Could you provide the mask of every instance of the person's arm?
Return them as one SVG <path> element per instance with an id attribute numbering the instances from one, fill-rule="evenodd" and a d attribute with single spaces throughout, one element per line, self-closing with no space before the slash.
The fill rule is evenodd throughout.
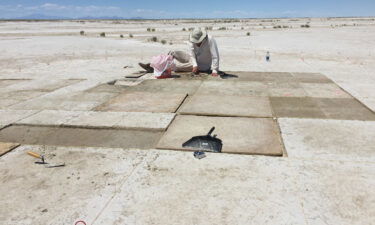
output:
<path id="1" fill-rule="evenodd" d="M 210 49 L 212 60 L 211 71 L 212 69 L 212 75 L 216 76 L 218 75 L 219 67 L 219 62 L 220 60 L 219 53 L 216 41 L 214 38 L 211 38 L 210 43 Z"/>
<path id="2" fill-rule="evenodd" d="M 194 49 L 194 45 L 193 43 L 189 43 L 190 47 L 189 45 L 190 49 L 190 53 L 191 61 L 193 65 L 193 69 L 195 67 L 197 67 L 197 62 L 196 55 Z"/>

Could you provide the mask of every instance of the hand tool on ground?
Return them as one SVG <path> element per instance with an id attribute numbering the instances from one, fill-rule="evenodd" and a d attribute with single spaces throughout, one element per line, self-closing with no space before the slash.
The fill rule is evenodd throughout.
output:
<path id="1" fill-rule="evenodd" d="M 214 131 L 215 127 L 212 127 L 208 133 L 207 135 L 199 136 L 192 137 L 191 139 L 182 144 L 182 147 L 187 148 L 192 148 L 195 150 L 205 151 L 214 152 L 221 152 L 222 146 L 222 142 L 220 139 L 216 138 L 216 135 L 211 136 L 212 132 Z"/>
<path id="2" fill-rule="evenodd" d="M 34 152 L 28 151 L 27 154 L 35 158 L 37 158 L 41 160 L 42 161 L 38 161 L 34 163 L 37 164 L 41 164 L 45 165 L 46 168 L 65 167 L 65 163 L 57 164 L 53 165 L 46 162 L 45 159 L 44 155 L 39 154 Z"/>

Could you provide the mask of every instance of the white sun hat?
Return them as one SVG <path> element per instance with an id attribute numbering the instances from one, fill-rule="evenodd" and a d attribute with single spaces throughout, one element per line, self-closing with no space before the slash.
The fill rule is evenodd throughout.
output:
<path id="1" fill-rule="evenodd" d="M 190 42 L 197 44 L 197 43 L 201 43 L 207 35 L 207 32 L 206 31 L 201 29 L 202 28 L 195 28 L 190 35 Z"/>

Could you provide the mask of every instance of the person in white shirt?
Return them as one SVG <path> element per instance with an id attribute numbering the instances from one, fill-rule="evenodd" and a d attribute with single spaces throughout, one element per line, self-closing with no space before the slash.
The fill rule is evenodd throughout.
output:
<path id="1" fill-rule="evenodd" d="M 219 71 L 219 63 L 220 59 L 217 44 L 215 40 L 212 36 L 208 35 L 206 31 L 200 29 L 200 28 L 193 31 L 190 36 L 190 51 L 191 61 L 193 65 L 192 72 L 196 73 L 203 72 L 207 72 L 211 71 L 213 76 L 217 76 Z"/>
<path id="2" fill-rule="evenodd" d="M 215 40 L 212 36 L 208 35 L 206 31 L 197 28 L 190 34 L 189 41 L 190 54 L 183 51 L 170 51 L 168 54 L 173 56 L 175 60 L 175 64 L 173 70 L 177 72 L 187 72 L 191 71 L 195 74 L 199 74 L 199 72 L 211 73 L 213 77 L 214 76 L 218 76 L 219 68 L 219 63 L 220 59 L 217 44 Z M 153 72 L 153 68 L 148 64 L 138 63 L 143 68 L 148 72 Z"/>

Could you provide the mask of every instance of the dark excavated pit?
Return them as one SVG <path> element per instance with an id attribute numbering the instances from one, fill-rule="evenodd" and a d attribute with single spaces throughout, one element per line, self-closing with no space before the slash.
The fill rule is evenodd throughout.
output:
<path id="1" fill-rule="evenodd" d="M 45 145 L 68 146 L 98 147 L 121 148 L 127 148 L 148 149 L 155 148 L 163 132 L 131 130 L 101 129 L 70 128 L 60 127 L 27 126 L 26 126 L 11 126 L 0 130 L 0 142 L 9 142 L 34 145 Z"/>

